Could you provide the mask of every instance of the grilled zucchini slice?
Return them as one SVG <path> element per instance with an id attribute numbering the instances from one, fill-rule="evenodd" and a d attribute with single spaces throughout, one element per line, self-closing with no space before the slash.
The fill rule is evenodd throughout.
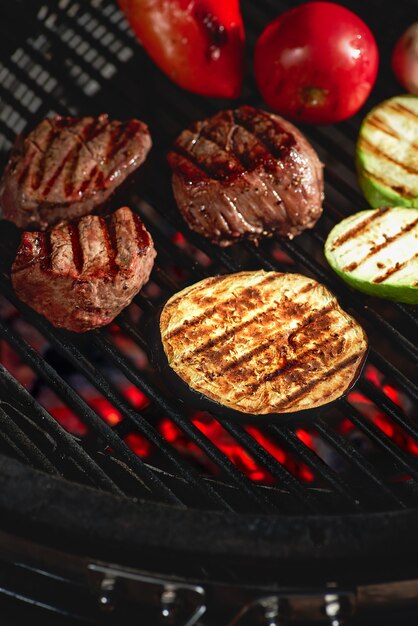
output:
<path id="1" fill-rule="evenodd" d="M 196 393 L 222 406 L 240 413 L 261 415 L 303 412 L 326 404 L 345 394 L 351 387 L 359 375 L 367 350 L 367 338 L 361 326 L 340 307 L 336 299 L 324 286 L 312 279 L 298 274 L 256 271 L 207 278 L 177 293 L 165 304 L 160 317 L 160 330 L 163 349 L 170 368 Z"/>
<path id="2" fill-rule="evenodd" d="M 339 276 L 353 287 L 370 295 L 406 303 L 418 304 L 418 209 L 412 208 L 397 207 L 362 211 L 343 220 L 332 229 L 325 243 L 325 255 L 330 265 Z"/>
<path id="3" fill-rule="evenodd" d="M 418 97 L 411 95 L 402 95 L 388 99 L 372 109 L 361 125 L 356 148 L 356 164 L 360 186 L 367 200 L 372 207 L 377 208 L 384 206 L 399 206 L 418 207 Z"/>

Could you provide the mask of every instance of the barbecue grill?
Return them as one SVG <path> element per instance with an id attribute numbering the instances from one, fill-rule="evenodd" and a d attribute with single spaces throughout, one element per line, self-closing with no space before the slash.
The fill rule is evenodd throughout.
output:
<path id="1" fill-rule="evenodd" d="M 321 249 L 332 225 L 351 212 L 368 208 L 357 184 L 354 168 L 354 144 L 362 116 L 376 103 L 401 91 L 390 72 L 390 50 L 399 35 L 414 19 L 414 0 L 404 0 L 384 11 L 376 0 L 354 8 L 375 31 L 381 51 L 381 68 L 374 92 L 358 115 L 335 126 L 302 128 L 325 164 L 326 194 L 323 216 L 315 228 L 291 241 L 272 238 L 256 247 L 245 243 L 226 249 L 217 248 L 186 228 L 174 204 L 165 153 L 182 128 L 230 104 L 185 93 L 162 75 L 144 53 L 113 0 L 33 2 L 12 1 L 0 8 L 0 147 L 3 166 L 16 134 L 52 113 L 83 116 L 105 112 L 119 120 L 137 116 L 149 125 L 155 146 L 139 176 L 129 180 L 112 198 L 113 207 L 127 204 L 140 214 L 154 239 L 158 255 L 150 282 L 110 327 L 80 335 L 58 330 L 17 299 L 10 285 L 9 271 L 19 237 L 16 227 L 1 222 L 0 320 L 1 354 L 0 401 L 0 606 L 8 624 L 39 615 L 45 623 L 120 623 L 133 617 L 147 624 L 275 624 L 315 622 L 332 624 L 415 623 L 418 601 L 418 461 L 417 308 L 383 301 L 355 292 L 337 278 L 327 266 Z M 149 358 L 154 348 L 145 323 L 174 292 L 206 276 L 246 269 L 298 271 L 323 282 L 366 330 L 371 341 L 368 359 L 360 380 L 346 397 L 302 421 L 236 424 L 220 412 L 213 415 L 196 410 L 163 383 Z M 242 103 L 262 105 L 251 72 L 251 55 L 256 37 L 272 17 L 291 4 L 280 0 L 242 2 L 248 40 L 247 67 Z"/>

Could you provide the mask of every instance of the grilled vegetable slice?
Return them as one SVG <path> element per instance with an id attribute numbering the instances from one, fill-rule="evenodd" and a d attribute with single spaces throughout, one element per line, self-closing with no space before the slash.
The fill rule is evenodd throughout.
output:
<path id="1" fill-rule="evenodd" d="M 350 216 L 335 226 L 328 236 L 325 246 L 325 255 L 330 265 L 340 277 L 356 289 L 375 296 L 413 304 L 418 304 L 418 209 L 412 208 L 397 207 L 363 211 Z"/>
<path id="2" fill-rule="evenodd" d="M 367 348 L 367 338 L 361 326 L 341 308 L 333 295 L 322 285 L 310 278 L 297 274 L 256 271 L 207 278 L 177 293 L 164 306 L 159 320 L 162 345 L 170 367 L 193 390 L 223 406 L 245 414 L 295 413 L 326 404 L 345 394 L 355 381 L 363 364 Z"/>
<path id="3" fill-rule="evenodd" d="M 356 152 L 356 162 L 360 185 L 366 198 L 372 207 L 377 208 L 384 206 L 401 206 L 418 207 L 418 97 L 410 95 L 401 95 L 390 99 L 383 102 L 371 110 L 364 120 L 360 129 Z"/>

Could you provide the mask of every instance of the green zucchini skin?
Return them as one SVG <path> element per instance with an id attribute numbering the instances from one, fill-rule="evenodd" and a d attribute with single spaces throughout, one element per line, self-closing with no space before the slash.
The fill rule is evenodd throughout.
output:
<path id="1" fill-rule="evenodd" d="M 352 287 L 366 294 L 408 304 L 418 304 L 418 209 L 411 207 L 393 207 L 389 208 L 362 211 L 352 215 L 338 223 L 330 232 L 325 243 L 324 254 L 329 264 L 339 277 Z"/>
<path id="2" fill-rule="evenodd" d="M 357 142 L 355 160 L 359 185 L 365 197 L 370 205 L 375 208 L 385 206 L 418 208 L 418 97 L 408 94 L 389 98 L 372 109 L 362 122 Z"/>

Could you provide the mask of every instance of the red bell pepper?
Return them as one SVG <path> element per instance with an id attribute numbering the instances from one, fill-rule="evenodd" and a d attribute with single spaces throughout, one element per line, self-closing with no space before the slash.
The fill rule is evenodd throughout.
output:
<path id="1" fill-rule="evenodd" d="M 205 96 L 227 98 L 234 98 L 240 95 L 243 75 L 244 27 L 239 8 L 239 0 L 118 0 L 120 6 L 132 28 L 146 51 L 162 71 L 166 73 L 175 83 L 187 90 Z"/>

